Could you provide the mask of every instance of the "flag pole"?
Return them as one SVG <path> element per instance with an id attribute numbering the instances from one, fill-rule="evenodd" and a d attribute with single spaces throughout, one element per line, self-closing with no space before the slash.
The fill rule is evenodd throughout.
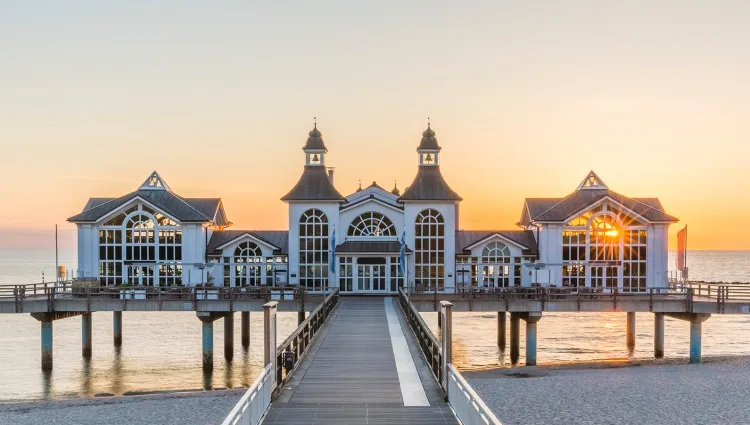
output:
<path id="1" fill-rule="evenodd" d="M 59 275 L 59 266 L 58 245 L 58 226 L 59 225 L 55 224 L 55 272 L 56 280 L 54 281 L 58 282 L 60 278 Z"/>

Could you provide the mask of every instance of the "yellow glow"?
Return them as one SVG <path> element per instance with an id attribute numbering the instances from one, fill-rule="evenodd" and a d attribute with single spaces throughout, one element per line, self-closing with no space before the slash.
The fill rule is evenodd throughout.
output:
<path id="1" fill-rule="evenodd" d="M 618 230 L 616 229 L 612 229 L 607 231 L 606 230 L 605 234 L 607 237 L 611 237 L 613 238 L 618 236 Z"/>

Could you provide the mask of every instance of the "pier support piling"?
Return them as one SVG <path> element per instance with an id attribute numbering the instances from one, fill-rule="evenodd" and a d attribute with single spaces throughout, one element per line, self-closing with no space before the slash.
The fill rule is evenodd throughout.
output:
<path id="1" fill-rule="evenodd" d="M 230 312 L 224 316 L 224 353 L 226 361 L 231 361 L 233 357 L 234 351 L 234 313 Z"/>
<path id="2" fill-rule="evenodd" d="M 701 351 L 702 323 L 712 315 L 705 313 L 667 313 L 668 316 L 676 319 L 685 320 L 690 322 L 690 363 L 695 364 L 701 363 Z"/>
<path id="3" fill-rule="evenodd" d="M 510 356 L 511 364 L 517 364 L 519 357 L 520 331 L 520 313 L 511 313 L 510 318 Z"/>
<path id="4" fill-rule="evenodd" d="M 626 334 L 626 344 L 629 351 L 633 351 L 635 349 L 636 331 L 636 312 L 627 312 L 627 320 L 626 325 L 627 329 Z"/>
<path id="5" fill-rule="evenodd" d="M 542 312 L 531 312 L 529 313 L 525 313 L 521 316 L 526 323 L 526 366 L 536 366 L 537 328 L 537 323 L 542 317 Z"/>
<path id="6" fill-rule="evenodd" d="M 122 311 L 113 311 L 113 341 L 115 347 L 121 347 L 122 343 Z"/>
<path id="7" fill-rule="evenodd" d="M 242 345 L 245 349 L 249 348 L 250 342 L 250 312 L 241 312 L 241 341 Z"/>
<path id="8" fill-rule="evenodd" d="M 92 313 L 88 312 L 83 314 L 82 315 L 82 356 L 87 359 L 90 359 L 92 355 Z"/>
<path id="9" fill-rule="evenodd" d="M 497 344 L 501 352 L 504 352 L 506 348 L 506 312 L 497 312 Z"/>
<path id="10" fill-rule="evenodd" d="M 40 321 L 41 325 L 41 368 L 45 371 L 51 371 L 53 367 L 53 324 L 52 319 L 48 321 Z"/>
<path id="11" fill-rule="evenodd" d="M 657 359 L 662 359 L 664 356 L 664 313 L 654 313 L 654 357 Z"/>
<path id="12" fill-rule="evenodd" d="M 204 321 L 202 324 L 202 365 L 204 371 L 208 371 L 213 370 L 213 321 Z"/>

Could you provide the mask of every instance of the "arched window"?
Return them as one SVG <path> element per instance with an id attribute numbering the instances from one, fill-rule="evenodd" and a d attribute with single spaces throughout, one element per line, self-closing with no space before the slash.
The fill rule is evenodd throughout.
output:
<path id="1" fill-rule="evenodd" d="M 512 274 L 515 268 L 510 253 L 508 246 L 501 242 L 496 241 L 488 243 L 483 250 L 480 263 L 481 269 L 481 278 L 482 286 L 493 287 L 506 287 L 510 286 Z"/>
<path id="2" fill-rule="evenodd" d="M 391 220 L 386 216 L 378 212 L 368 212 L 360 215 L 353 220 L 348 229 L 348 236 L 364 236 L 369 237 L 373 236 L 377 237 L 382 236 L 396 236 L 396 230 Z"/>
<path id="3" fill-rule="evenodd" d="M 257 244 L 248 241 L 238 245 L 234 252 L 233 260 L 234 266 L 232 270 L 232 280 L 235 287 L 244 286 L 257 286 L 261 284 L 262 275 L 261 274 L 261 268 L 263 264 L 263 258 L 261 249 Z"/>
<path id="4" fill-rule="evenodd" d="M 130 284 L 151 286 L 157 283 L 163 286 L 181 284 L 182 265 L 181 260 L 182 242 L 181 238 L 182 230 L 176 222 L 162 214 L 143 204 L 138 203 L 101 224 L 98 229 L 99 237 L 99 277 L 104 285 L 116 285 L 126 282 Z"/>
<path id="5" fill-rule="evenodd" d="M 437 211 L 433 209 L 428 209 L 421 212 L 417 217 L 415 221 L 415 284 L 422 285 L 425 289 L 432 288 L 442 289 L 444 285 L 445 241 L 445 229 L 444 220 L 441 214 Z"/>
<path id="6" fill-rule="evenodd" d="M 590 286 L 613 288 L 619 286 L 619 262 L 621 258 L 622 238 L 622 225 L 617 217 L 605 212 L 593 216 L 589 221 L 588 248 L 588 259 L 590 266 Z"/>
<path id="7" fill-rule="evenodd" d="M 328 222 L 327 216 L 321 211 L 316 209 L 311 209 L 306 211 L 301 215 L 299 223 L 299 281 L 301 286 L 311 290 L 327 290 L 328 286 L 329 255 Z"/>

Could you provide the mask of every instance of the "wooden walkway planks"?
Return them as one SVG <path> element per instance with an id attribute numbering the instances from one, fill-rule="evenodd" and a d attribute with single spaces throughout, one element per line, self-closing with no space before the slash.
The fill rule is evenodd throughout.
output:
<path id="1" fill-rule="evenodd" d="M 315 424 L 457 424 L 456 420 L 447 403 L 437 397 L 430 397 L 431 406 L 419 407 L 404 407 L 393 348 L 387 322 L 384 301 L 382 297 L 350 298 L 342 297 L 340 306 L 315 352 L 309 354 L 315 357 L 306 360 L 307 365 L 296 372 L 295 382 L 285 388 L 272 406 L 264 421 L 263 425 Z M 437 393 L 437 385 L 430 376 L 420 373 L 425 391 L 431 394 Z M 413 359 L 418 368 L 426 366 L 420 356 Z M 403 333 L 412 332 L 406 327 Z"/>

